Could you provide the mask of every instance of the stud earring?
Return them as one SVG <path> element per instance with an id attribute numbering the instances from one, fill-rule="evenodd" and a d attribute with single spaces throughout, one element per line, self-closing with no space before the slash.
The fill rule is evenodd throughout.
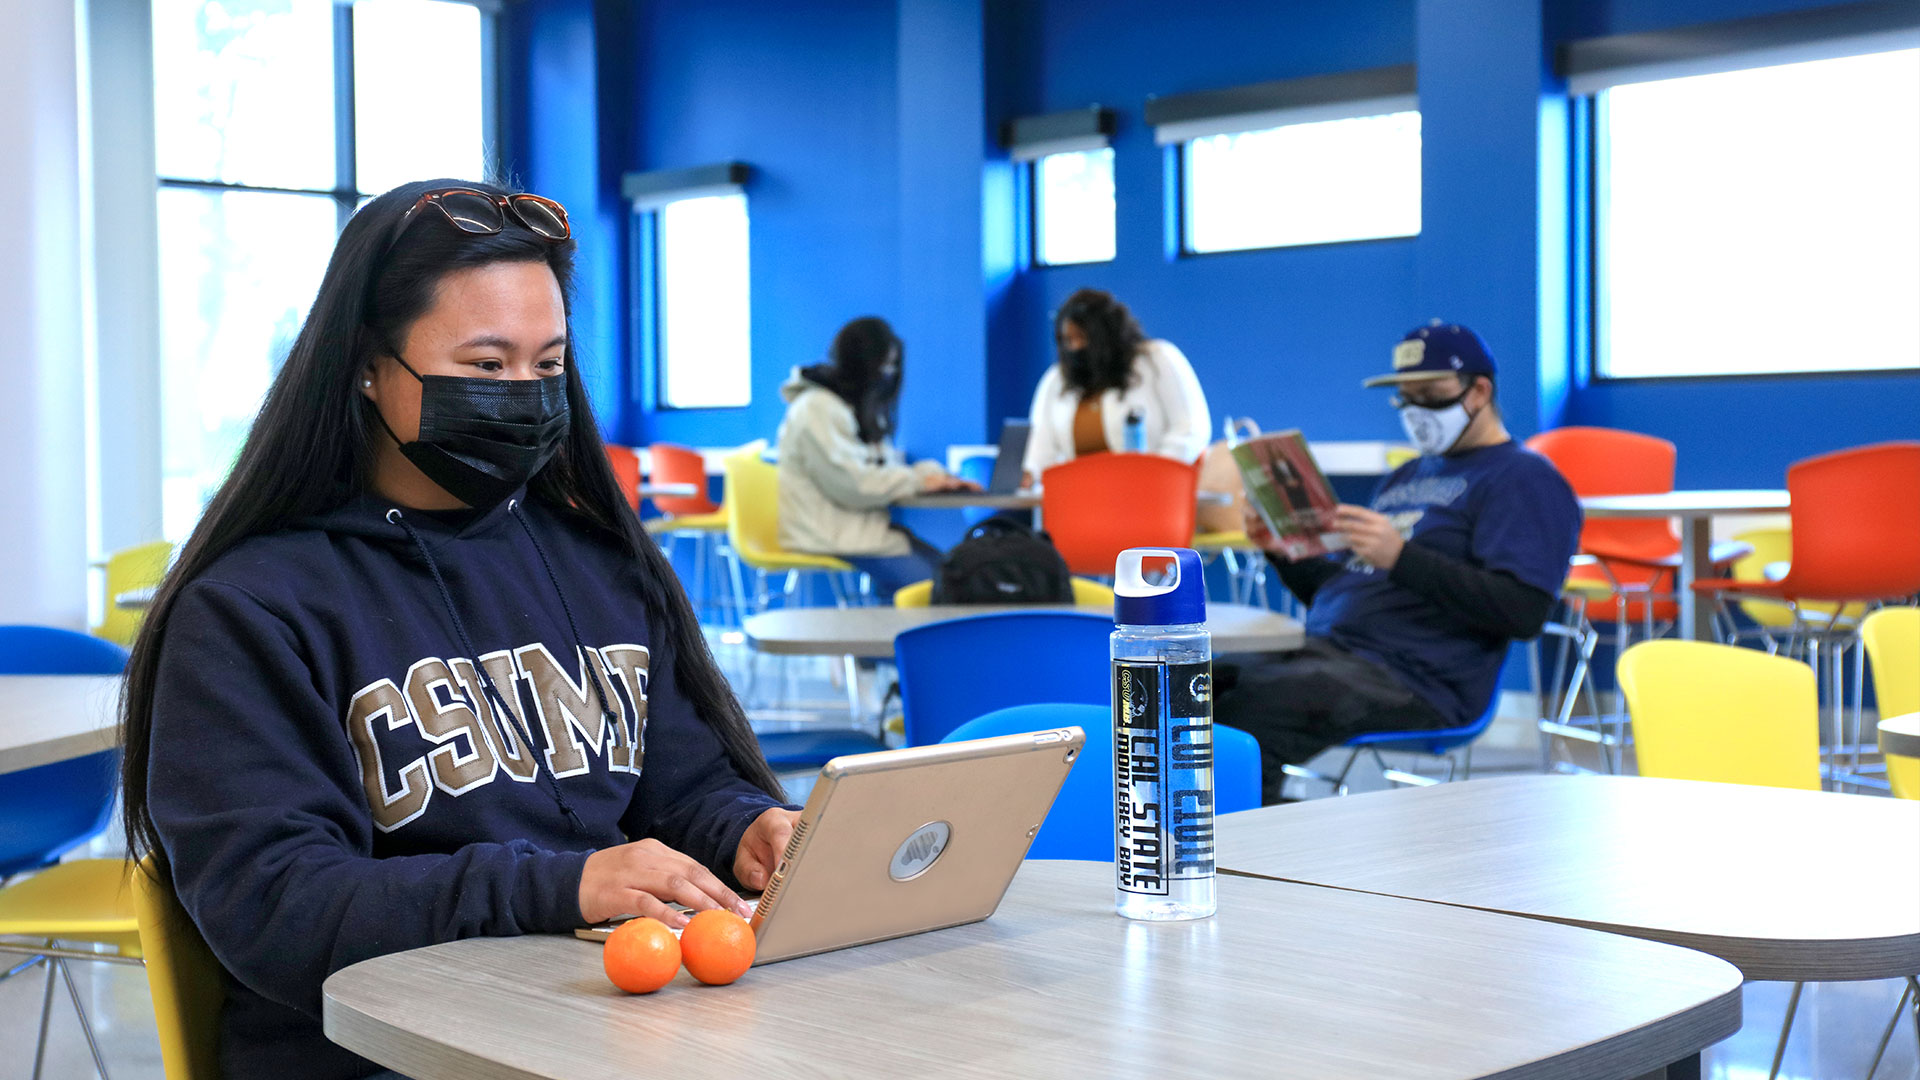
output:
<path id="1" fill-rule="evenodd" d="M 373 384 L 371 380 L 363 380 L 363 387 L 367 388 L 371 388 Z"/>

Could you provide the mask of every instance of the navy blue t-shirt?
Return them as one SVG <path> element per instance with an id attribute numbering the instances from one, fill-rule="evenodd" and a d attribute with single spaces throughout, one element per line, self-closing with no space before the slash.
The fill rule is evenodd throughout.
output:
<path id="1" fill-rule="evenodd" d="M 1478 568 L 1507 573 L 1527 585 L 1557 597 L 1577 546 L 1583 513 L 1568 483 L 1548 461 L 1511 441 L 1454 455 L 1424 456 L 1400 466 L 1383 481 L 1372 499 L 1371 508 L 1390 517 L 1405 540 Z M 1344 571 L 1325 582 L 1314 594 L 1305 630 L 1387 666 L 1410 688 L 1456 724 L 1472 722 L 1492 699 L 1508 641 L 1464 626 L 1440 606 L 1357 559 L 1348 557 Z"/>

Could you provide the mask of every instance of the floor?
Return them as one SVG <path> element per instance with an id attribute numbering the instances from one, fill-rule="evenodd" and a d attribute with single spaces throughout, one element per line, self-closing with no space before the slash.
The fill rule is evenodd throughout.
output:
<path id="1" fill-rule="evenodd" d="M 1899 981 L 1811 984 L 1805 991 L 1780 1075 L 1801 1080 L 1862 1077 L 1901 993 Z M 75 964 L 72 972 L 115 1080 L 159 1080 L 163 1077 L 144 973 L 139 968 L 101 964 Z M 783 666 L 762 658 L 749 705 L 756 726 L 768 731 L 846 722 L 846 695 L 837 664 L 796 659 Z M 1704 1076 L 1721 1080 L 1766 1078 L 1791 987 L 1777 983 L 1753 983 L 1745 987 L 1745 1022 L 1741 1032 L 1706 1051 Z M 32 1077 L 37 1026 L 46 983 L 41 969 L 0 981 L 0 1080 Z M 97 1075 L 64 987 L 56 987 L 44 1080 L 82 1080 Z M 1528 725 L 1519 720 L 1489 734 L 1474 757 L 1474 778 L 1539 771 L 1542 757 Z M 1876 1080 L 1920 1080 L 1920 1037 L 1910 1016 L 1902 1020 Z M 738 641 L 714 635 L 715 654 L 737 686 L 745 688 L 750 657 Z M 860 690 L 870 716 L 877 715 L 886 669 L 862 669 Z M 1383 786 L 1376 772 L 1362 765 L 1351 780 L 1355 791 Z M 811 777 L 787 776 L 791 798 L 804 801 Z M 105 856 L 117 850 L 113 838 L 103 838 L 90 853 Z M 1311 764 L 1322 771 L 1339 766 L 1331 753 Z M 1293 793 L 1316 798 L 1322 793 L 1303 789 Z"/>

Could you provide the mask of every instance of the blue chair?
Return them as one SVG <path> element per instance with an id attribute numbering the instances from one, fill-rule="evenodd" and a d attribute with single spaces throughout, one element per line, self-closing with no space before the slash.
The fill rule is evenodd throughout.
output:
<path id="1" fill-rule="evenodd" d="M 1110 636 L 1114 627 L 1109 615 L 1092 612 L 1047 610 L 979 615 L 943 621 L 902 632 L 894 639 L 907 746 L 934 744 L 967 720 L 1009 706 L 1054 702 L 1104 705 L 1110 701 Z"/>
<path id="2" fill-rule="evenodd" d="M 834 757 L 880 751 L 887 748 L 881 740 L 864 732 L 847 729 L 828 729 L 824 730 L 756 733 L 756 737 L 771 768 L 777 772 L 791 772 L 818 769 Z"/>
<path id="3" fill-rule="evenodd" d="M 1029 859 L 1064 859 L 1112 862 L 1114 857 L 1112 724 L 1109 706 L 1050 703 L 1006 708 L 961 724 L 941 741 L 950 742 L 1079 725 L 1086 732 L 1086 744 L 1027 854 Z M 1216 723 L 1213 730 L 1216 814 L 1259 808 L 1261 804 L 1261 764 L 1258 743 L 1249 733 Z"/>
<path id="4" fill-rule="evenodd" d="M 108 751 L 0 775 L 0 882 L 20 872 L 47 867 L 104 831 L 110 822 L 118 777 L 119 751 Z M 0 675 L 118 675 L 124 670 L 128 652 L 112 642 L 68 630 L 30 625 L 0 625 Z"/>
<path id="5" fill-rule="evenodd" d="M 1453 750 L 1465 748 L 1461 779 L 1469 779 L 1471 774 L 1471 745 L 1496 719 L 1500 696 L 1499 689 L 1506 670 L 1503 663 L 1492 697 L 1482 715 L 1469 724 L 1448 728 L 1396 732 L 1392 731 L 1366 733 L 1355 736 L 1340 744 L 1351 751 L 1337 776 L 1329 776 L 1301 766 L 1289 765 L 1283 767 L 1286 775 L 1330 782 L 1338 795 L 1348 795 L 1347 776 L 1362 753 L 1370 754 L 1380 768 L 1382 777 L 1399 786 L 1428 786 L 1452 780 L 1454 772 Z M 1383 751 L 1424 754 L 1444 759 L 1447 764 L 1446 776 L 1438 779 L 1390 767 L 1381 755 Z"/>
<path id="6" fill-rule="evenodd" d="M 996 465 L 996 456 L 982 454 L 964 458 L 958 464 L 958 477 L 976 483 L 984 489 L 990 485 Z M 999 512 L 990 508 L 970 507 L 962 510 L 963 519 L 968 528 Z"/>

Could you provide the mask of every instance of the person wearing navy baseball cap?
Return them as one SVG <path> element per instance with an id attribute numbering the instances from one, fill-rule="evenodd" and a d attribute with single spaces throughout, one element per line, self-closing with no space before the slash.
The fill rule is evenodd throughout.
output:
<path id="1" fill-rule="evenodd" d="M 1323 750 L 1365 732 L 1426 730 L 1467 725 L 1484 713 L 1498 692 L 1499 673 L 1510 642 L 1537 636 L 1555 604 L 1578 540 L 1583 515 L 1569 485 L 1550 463 L 1513 442 L 1495 402 L 1496 363 L 1482 337 L 1462 325 L 1436 320 L 1407 334 L 1392 350 L 1392 371 L 1364 380 L 1364 387 L 1393 387 L 1392 404 L 1419 456 L 1385 477 L 1367 507 L 1341 505 L 1333 517 L 1347 549 L 1325 557 L 1290 562 L 1257 515 L 1247 515 L 1247 536 L 1264 549 L 1284 584 L 1308 607 L 1305 647 L 1294 652 L 1223 657 L 1216 661 L 1216 720 L 1252 733 L 1261 744 L 1265 802 L 1280 802 L 1286 766 L 1303 764 Z"/>

